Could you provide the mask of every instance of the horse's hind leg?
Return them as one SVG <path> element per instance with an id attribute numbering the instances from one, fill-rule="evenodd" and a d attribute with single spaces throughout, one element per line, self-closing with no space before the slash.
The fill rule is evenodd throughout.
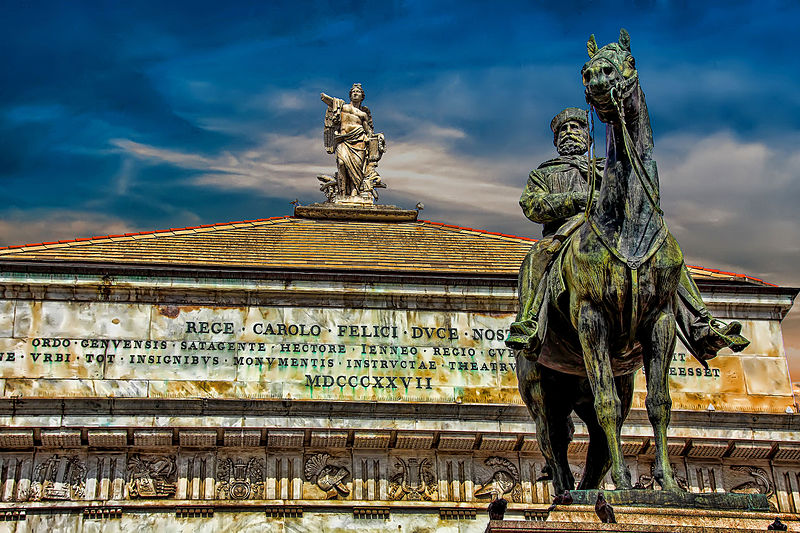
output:
<path id="1" fill-rule="evenodd" d="M 664 490 L 676 491 L 680 490 L 674 479 L 667 452 L 667 429 L 670 419 L 672 402 L 669 394 L 668 381 L 668 371 L 675 345 L 676 326 L 674 315 L 669 308 L 661 312 L 656 319 L 651 330 L 642 339 L 644 361 L 647 385 L 646 407 L 650 421 L 654 431 L 655 447 L 654 477 Z"/>
<path id="2" fill-rule="evenodd" d="M 582 398 L 575 410 L 587 426 L 589 437 L 589 447 L 587 451 L 586 464 L 578 489 L 585 490 L 600 488 L 603 480 L 611 465 L 610 456 L 607 440 L 603 428 L 599 425 L 593 404 L 593 399 L 590 393 L 586 399 Z M 616 377 L 615 380 L 616 388 L 621 406 L 620 427 L 628 415 L 632 405 L 635 373 Z"/>
<path id="3" fill-rule="evenodd" d="M 589 433 L 589 446 L 587 451 L 584 471 L 577 490 L 587 490 L 600 488 L 601 483 L 611 465 L 608 443 L 603 429 L 599 423 L 593 405 L 589 402 L 576 406 L 576 412 L 586 425 Z"/>
<path id="4" fill-rule="evenodd" d="M 542 367 L 536 363 L 527 359 L 519 353 L 517 359 L 517 369 L 520 393 L 534 420 L 536 428 L 536 436 L 539 447 L 552 475 L 552 481 L 556 495 L 574 488 L 574 479 L 569 468 L 566 453 L 567 446 L 572 435 L 571 419 L 559 420 L 560 417 L 554 417 L 554 412 L 549 403 L 546 408 L 544 384 L 542 378 Z M 566 438 L 566 444 L 560 443 Z"/>
<path id="5" fill-rule="evenodd" d="M 542 383 L 544 395 L 544 400 L 547 406 L 546 412 L 550 444 L 553 461 L 551 467 L 553 471 L 553 481 L 557 494 L 561 494 L 565 490 L 573 490 L 575 486 L 575 481 L 569 465 L 568 456 L 568 447 L 573 437 L 574 431 L 571 415 L 575 401 L 574 392 L 577 387 L 576 377 L 550 370 L 542 367 Z"/>
<path id="6" fill-rule="evenodd" d="M 622 419 L 621 401 L 616 392 L 615 381 L 610 359 L 607 322 L 605 316 L 590 303 L 585 301 L 581 304 L 578 320 L 578 331 L 588 377 L 594 396 L 594 405 L 598 423 L 606 435 L 611 462 L 611 475 L 617 489 L 626 489 L 631 488 L 630 474 L 625 465 L 622 451 L 620 434 Z"/>

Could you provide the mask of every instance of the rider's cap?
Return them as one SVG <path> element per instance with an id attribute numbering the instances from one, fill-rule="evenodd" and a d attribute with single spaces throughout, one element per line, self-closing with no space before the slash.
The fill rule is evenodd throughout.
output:
<path id="1" fill-rule="evenodd" d="M 588 114 L 586 110 L 575 107 L 568 107 L 563 110 L 552 119 L 550 126 L 554 136 L 554 144 L 557 144 L 557 140 L 558 132 L 563 124 L 569 121 L 574 120 L 580 122 L 585 127 L 589 127 Z"/>

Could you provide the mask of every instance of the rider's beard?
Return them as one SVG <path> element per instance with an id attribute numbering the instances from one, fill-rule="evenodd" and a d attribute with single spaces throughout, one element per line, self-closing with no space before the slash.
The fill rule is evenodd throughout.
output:
<path id="1" fill-rule="evenodd" d="M 586 152 L 586 146 L 585 139 L 569 136 L 562 138 L 558 145 L 558 151 L 560 155 L 580 155 Z"/>

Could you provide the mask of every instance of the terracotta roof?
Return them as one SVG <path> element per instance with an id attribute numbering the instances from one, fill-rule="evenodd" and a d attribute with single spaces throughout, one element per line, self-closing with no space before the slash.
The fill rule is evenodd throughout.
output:
<path id="1" fill-rule="evenodd" d="M 315 269 L 494 274 L 516 274 L 522 260 L 535 239 L 521 237 L 428 221 L 400 222 L 378 222 L 317 220 L 286 216 L 263 219 L 118 235 L 112 235 L 0 248 L 0 260 L 40 261 L 153 265 L 157 264 L 290 269 Z M 756 278 L 699 267 L 689 267 L 695 278 L 735 280 L 764 283 Z"/>

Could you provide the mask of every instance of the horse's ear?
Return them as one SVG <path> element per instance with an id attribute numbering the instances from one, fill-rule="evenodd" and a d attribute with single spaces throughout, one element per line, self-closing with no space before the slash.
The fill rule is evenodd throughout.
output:
<path id="1" fill-rule="evenodd" d="M 597 53 L 598 49 L 594 34 L 592 34 L 587 42 L 587 52 L 590 58 L 591 58 Z"/>
<path id="2" fill-rule="evenodd" d="M 630 36 L 628 32 L 622 27 L 620 31 L 619 43 L 623 48 L 629 52 L 631 51 L 630 40 Z"/>

